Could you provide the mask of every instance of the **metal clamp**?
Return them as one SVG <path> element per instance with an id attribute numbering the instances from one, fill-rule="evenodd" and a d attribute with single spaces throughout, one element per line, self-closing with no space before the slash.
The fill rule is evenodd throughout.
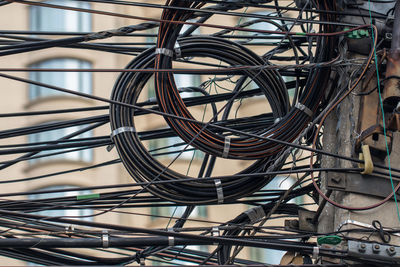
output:
<path id="1" fill-rule="evenodd" d="M 224 145 L 224 149 L 222 154 L 222 158 L 227 158 L 229 154 L 230 146 L 231 142 L 231 138 L 229 137 L 225 137 Z"/>
<path id="2" fill-rule="evenodd" d="M 212 226 L 211 235 L 214 237 L 220 237 L 220 232 L 218 227 L 214 226 L 213 228 Z M 215 245 L 219 245 L 219 243 L 217 242 L 212 243 Z"/>
<path id="3" fill-rule="evenodd" d="M 156 48 L 155 52 L 156 56 L 157 54 L 161 54 L 171 57 L 173 57 L 173 53 L 174 54 L 172 50 L 165 48 Z"/>
<path id="4" fill-rule="evenodd" d="M 126 126 L 118 128 L 114 130 L 113 130 L 110 136 L 112 140 L 116 135 L 123 133 L 124 132 L 136 132 L 136 131 L 135 127 L 129 126 Z"/>
<path id="5" fill-rule="evenodd" d="M 176 59 L 182 58 L 182 53 L 178 40 L 175 44 L 174 48 L 175 56 Z"/>
<path id="6" fill-rule="evenodd" d="M 263 218 L 266 216 L 266 215 L 262 206 L 259 206 L 252 208 L 244 212 L 249 218 L 250 219 L 250 223 L 253 224 L 258 222 Z"/>
<path id="7" fill-rule="evenodd" d="M 103 230 L 102 233 L 102 244 L 103 248 L 108 248 L 109 246 L 109 234 L 107 230 Z"/>
<path id="8" fill-rule="evenodd" d="M 313 246 L 313 250 L 312 257 L 313 259 L 317 259 L 319 255 L 319 247 L 315 246 L 314 248 Z"/>
<path id="9" fill-rule="evenodd" d="M 223 191 L 222 184 L 220 179 L 215 179 L 214 182 L 215 182 L 217 197 L 219 205 L 220 204 L 222 204 L 224 200 L 224 196 Z"/>
<path id="10" fill-rule="evenodd" d="M 173 236 L 168 236 L 168 246 L 174 246 L 175 244 L 175 240 Z"/>
<path id="11" fill-rule="evenodd" d="M 312 110 L 311 110 L 303 104 L 299 102 L 298 101 L 295 105 L 296 108 L 302 111 L 310 117 L 314 116 L 313 115 L 313 114 Z"/>

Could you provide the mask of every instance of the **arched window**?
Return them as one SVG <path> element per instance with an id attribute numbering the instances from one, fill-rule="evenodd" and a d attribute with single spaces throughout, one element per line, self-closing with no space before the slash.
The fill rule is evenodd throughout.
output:
<path id="1" fill-rule="evenodd" d="M 91 21 L 91 14 L 89 13 L 53 8 L 38 6 L 30 6 L 30 29 L 33 31 L 50 31 L 73 32 L 90 32 L 92 28 Z M 79 8 L 90 9 L 90 3 L 86 2 L 82 2 L 67 0 L 51 0 L 47 1 L 42 2 L 44 3 Z"/>
<path id="2" fill-rule="evenodd" d="M 183 214 L 186 208 L 186 206 L 178 206 L 162 207 L 157 206 L 159 207 L 154 206 L 156 207 L 151 207 L 151 215 L 155 215 L 154 217 L 150 217 L 152 221 L 159 219 L 160 218 L 156 216 L 177 217 L 181 217 Z M 207 206 L 196 206 L 192 212 L 191 213 L 190 218 L 206 218 L 207 216 Z"/>
<path id="3" fill-rule="evenodd" d="M 59 129 L 40 132 L 28 135 L 29 143 L 34 143 L 50 141 L 54 141 L 80 130 L 86 126 L 73 126 Z M 91 162 L 93 159 L 93 149 L 86 149 L 84 150 L 80 150 L 67 153 L 64 153 L 47 157 L 43 157 L 35 159 L 30 160 L 29 163 L 32 164 L 39 162 L 42 162 L 54 160 L 61 160 L 59 159 L 78 161 Z M 88 138 L 93 136 L 93 131 L 88 131 L 73 138 L 73 139 L 80 138 Z M 58 149 L 56 150 L 50 150 L 41 152 L 35 155 L 41 155 L 63 151 L 63 149 Z"/>
<path id="4" fill-rule="evenodd" d="M 32 201 L 38 200 L 42 200 L 40 206 L 40 207 L 36 213 L 37 214 L 45 216 L 57 217 L 62 216 L 88 216 L 93 214 L 93 211 L 90 209 L 67 209 L 67 203 L 63 203 L 56 198 L 73 197 L 78 200 L 85 196 L 92 194 L 91 190 L 67 191 L 63 192 L 61 190 L 74 188 L 78 188 L 77 186 L 67 185 L 59 185 L 57 186 L 51 186 L 42 188 L 35 192 L 54 190 L 54 191 L 59 190 L 62 192 L 60 192 L 37 194 L 28 195 L 28 199 Z M 92 221 L 92 217 L 84 217 L 82 218 L 76 218 L 83 220 Z M 49 201 L 42 201 L 45 199 L 49 199 Z M 51 209 L 50 207 L 55 207 Z"/>
<path id="5" fill-rule="evenodd" d="M 68 72 L 56 71 L 54 72 L 30 72 L 30 79 L 35 81 L 52 85 L 76 91 L 90 94 L 92 91 L 92 76 L 90 72 Z M 71 58 L 57 58 L 38 62 L 29 66 L 32 68 L 61 69 L 88 69 L 92 67 L 91 63 L 87 61 Z M 34 100 L 40 98 L 57 95 L 66 95 L 68 94 L 51 89 L 31 84 L 29 87 L 29 100 Z"/>

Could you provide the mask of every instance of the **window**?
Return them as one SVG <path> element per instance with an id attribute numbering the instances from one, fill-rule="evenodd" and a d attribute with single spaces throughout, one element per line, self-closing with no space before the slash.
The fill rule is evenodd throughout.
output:
<path id="1" fill-rule="evenodd" d="M 201 83 L 201 76 L 197 75 L 183 74 L 174 74 L 174 78 L 177 88 L 179 89 L 187 87 L 199 87 Z M 155 91 L 154 76 L 153 76 L 148 80 L 147 84 L 148 90 L 148 99 L 155 98 L 156 96 Z M 197 92 L 181 92 L 180 94 L 182 98 L 185 98 L 197 96 Z"/>
<path id="2" fill-rule="evenodd" d="M 243 34 L 254 36 L 262 36 L 266 38 L 267 39 L 261 38 L 263 39 L 255 39 L 249 38 L 249 42 L 261 42 L 265 41 L 272 42 L 279 42 L 283 36 L 284 35 L 274 34 L 265 33 L 251 32 L 247 32 L 247 31 Z M 259 21 L 247 27 L 248 29 L 263 30 L 276 31 L 280 31 L 280 29 L 275 25 L 266 21 Z M 263 11 L 265 12 L 257 12 L 251 13 L 255 15 L 268 16 L 276 16 L 276 13 L 268 12 Z M 238 23 L 242 23 L 259 20 L 262 18 L 253 18 L 247 17 L 243 19 Z M 278 20 L 271 20 L 276 23 L 280 25 L 282 21 Z M 270 38 L 272 37 L 277 37 L 275 38 Z"/>
<path id="3" fill-rule="evenodd" d="M 84 216 L 93 215 L 93 211 L 90 209 L 56 209 L 52 210 L 46 210 L 40 211 L 35 214 L 46 216 L 56 217 L 63 216 Z M 28 200 L 38 200 L 43 199 L 56 198 L 87 195 L 93 193 L 89 190 L 83 190 L 81 191 L 72 191 L 62 192 L 48 193 L 28 195 Z M 74 188 L 78 188 L 76 186 L 66 185 L 62 185 L 58 186 L 45 187 L 37 191 L 58 190 Z M 49 200 L 49 204 L 54 205 L 63 205 L 62 203 L 58 202 L 55 204 Z M 87 220 L 91 221 L 93 217 L 85 217 L 81 220 Z M 48 205 L 44 204 L 43 203 L 42 207 L 44 208 Z"/>
<path id="4" fill-rule="evenodd" d="M 92 27 L 91 24 L 91 14 L 83 12 L 53 8 L 37 6 L 30 6 L 30 29 L 33 31 L 46 31 L 79 32 L 90 32 Z M 44 1 L 44 3 L 79 8 L 90 9 L 90 3 L 86 2 L 82 2 L 67 0 L 50 0 L 48 1 Z"/>
<path id="5" fill-rule="evenodd" d="M 293 177 L 279 176 L 275 176 L 272 181 L 270 181 L 267 185 L 263 187 L 263 190 L 286 190 L 290 188 L 295 182 L 295 180 Z M 302 198 L 303 197 L 298 197 L 294 199 L 292 199 L 287 203 L 294 203 L 301 204 L 303 203 Z"/>
<path id="6" fill-rule="evenodd" d="M 193 26 L 193 25 L 188 24 L 184 24 L 182 27 L 181 31 L 180 29 L 180 34 L 183 34 Z M 200 27 L 198 27 L 191 33 L 189 34 L 191 35 L 199 35 L 200 33 Z M 192 19 L 193 20 L 189 20 L 186 22 L 197 22 L 196 20 Z"/>
<path id="7" fill-rule="evenodd" d="M 71 127 L 53 130 L 31 134 L 28 137 L 30 143 L 42 142 L 51 141 L 57 140 L 65 136 L 73 133 L 87 126 L 73 126 Z M 31 164 L 39 162 L 43 162 L 52 160 L 61 159 L 79 161 L 91 162 L 93 158 L 93 149 L 86 149 L 84 150 L 74 151 L 72 152 L 60 154 L 52 156 L 39 158 L 30 160 L 29 163 Z M 73 138 L 85 138 L 92 137 L 93 133 L 91 130 Z M 63 149 L 57 150 L 50 150 L 41 152 L 35 155 L 40 155 L 58 152 L 62 151 Z"/>
<path id="8" fill-rule="evenodd" d="M 178 89 L 182 89 L 186 87 L 199 87 L 201 82 L 201 78 L 199 75 L 181 74 L 174 74 L 174 78 L 176 85 Z M 196 92 L 181 92 L 180 94 L 182 98 L 192 97 L 196 96 Z"/>
<path id="9" fill-rule="evenodd" d="M 35 81 L 52 85 L 84 93 L 90 94 L 92 91 L 92 77 L 90 72 L 30 72 L 30 79 Z M 87 69 L 91 68 L 91 63 L 86 61 L 69 58 L 57 58 L 43 61 L 30 65 L 31 68 L 44 68 L 77 69 Z M 65 93 L 61 92 L 44 87 L 30 84 L 29 89 L 29 100 L 34 100 L 40 98 L 57 95 L 68 95 Z"/>
<path id="10" fill-rule="evenodd" d="M 208 253 L 208 245 L 189 245 L 185 246 L 179 245 L 181 246 L 174 246 L 174 247 L 170 249 L 174 251 L 179 255 L 176 256 L 181 257 L 187 259 L 194 256 L 196 260 L 198 256 L 198 252 L 204 252 Z M 192 262 L 184 260 L 180 260 L 174 257 L 158 256 L 157 256 L 152 259 L 151 265 L 156 266 L 171 266 L 172 263 L 174 266 L 189 265 L 194 265 L 199 262 L 196 261 Z M 157 261 L 158 258 L 162 259 L 162 261 Z M 191 251 L 189 250 L 193 250 L 193 252 Z M 186 251 L 183 250 L 186 249 Z"/>
<path id="11" fill-rule="evenodd" d="M 186 206 L 177 206 L 165 207 L 161 207 L 157 206 L 159 207 L 151 207 L 151 215 L 161 216 L 172 217 L 181 217 L 183 214 L 186 208 Z M 190 218 L 203 218 L 207 217 L 207 206 L 196 206 L 192 212 L 191 213 Z M 151 217 L 152 220 L 156 220 L 160 218 L 157 217 Z"/>
<path id="12" fill-rule="evenodd" d="M 269 249 L 251 247 L 249 250 L 250 250 L 250 260 L 257 261 L 264 264 L 275 264 L 279 265 L 282 258 L 286 251 L 284 251 Z"/>
<path id="13" fill-rule="evenodd" d="M 154 35 L 156 36 L 148 36 L 144 39 L 146 39 L 146 46 L 149 47 L 153 47 L 155 46 L 157 41 L 158 27 L 154 28 L 146 30 L 147 35 L 148 34 Z"/>
<path id="14" fill-rule="evenodd" d="M 187 146 L 181 138 L 176 136 L 177 137 L 172 137 L 156 139 L 149 140 L 149 147 L 150 153 L 160 159 L 172 159 L 176 157 L 180 152 L 180 151 Z M 197 159 L 203 157 L 203 152 L 198 150 L 194 150 L 193 146 L 188 146 L 185 151 L 180 154 L 179 157 L 180 160 L 192 160 L 193 157 Z"/>

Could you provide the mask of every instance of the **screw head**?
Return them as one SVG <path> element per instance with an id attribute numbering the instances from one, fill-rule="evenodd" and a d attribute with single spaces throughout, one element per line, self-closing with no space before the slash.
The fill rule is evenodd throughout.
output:
<path id="1" fill-rule="evenodd" d="M 365 249 L 366 248 L 366 244 L 363 243 L 359 246 L 361 246 L 361 248 Z"/>
<path id="2" fill-rule="evenodd" d="M 394 247 L 390 247 L 389 249 L 392 253 L 393 251 L 394 253 L 395 249 Z"/>
<path id="3" fill-rule="evenodd" d="M 380 249 L 380 247 L 377 243 L 374 247 L 376 248 L 374 249 L 378 249 L 376 250 Z"/>

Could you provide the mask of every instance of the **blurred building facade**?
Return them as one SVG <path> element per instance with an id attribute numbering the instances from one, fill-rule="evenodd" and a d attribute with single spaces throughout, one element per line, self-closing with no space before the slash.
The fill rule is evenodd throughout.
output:
<path id="1" fill-rule="evenodd" d="M 27 38 L 63 38 L 79 33 L 95 32 L 140 23 L 136 20 L 88 13 L 63 10 L 12 3 L 1 7 L 2 16 L 0 23 L 2 30 L 33 31 Z M 1 57 L 0 68 L 64 68 L 77 69 L 104 68 L 117 69 L 124 68 L 133 56 L 79 49 L 59 47 Z M 1 113 L 91 107 L 107 105 L 100 102 L 53 91 L 43 87 L 21 83 L 0 78 L 0 83 L 5 97 L 1 102 Z M 54 176 L 42 179 L 34 179 L 29 181 L 2 185 L 0 192 L 20 192 L 100 185 L 108 185 L 133 182 L 121 163 L 105 167 L 90 169 L 85 171 Z M 116 149 L 108 151 L 103 147 L 80 151 L 21 162 L 3 171 L 2 179 L 15 179 L 27 177 L 35 177 L 65 170 L 87 167 L 118 158 Z M 85 72 L 19 72 L 14 75 L 93 95 L 109 98 L 118 73 Z M 86 219 L 96 221 L 150 228 L 164 228 L 172 226 L 168 217 L 172 215 L 177 217 L 183 213 L 183 207 L 154 207 L 148 208 L 125 209 L 125 211 L 149 215 L 145 216 L 112 212 Z M 201 222 L 188 222 L 187 226 L 208 226 L 213 225 L 202 221 L 226 222 L 245 210 L 248 206 L 239 204 L 226 206 L 199 206 L 193 212 L 191 217 Z M 2 130 L 39 125 L 50 122 L 70 120 L 107 114 L 107 109 L 82 113 L 69 113 L 26 117 L 4 120 L 0 126 Z M 51 0 L 46 3 L 101 10 L 125 14 L 132 14 L 152 18 L 158 18 L 161 10 L 141 7 L 81 2 L 65 0 Z M 9 138 L 0 141 L 14 143 L 39 142 L 57 139 L 83 128 L 77 124 L 72 127 L 28 135 L 24 137 Z M 201 164 L 202 153 L 189 151 L 182 154 L 172 167 L 178 171 L 195 176 Z M 256 114 L 267 109 L 263 98 L 256 98 L 240 104 L 235 104 L 236 115 Z M 282 253 L 254 249 L 244 251 L 241 257 L 273 263 L 278 263 Z M 250 163 L 240 161 L 234 162 L 219 158 L 213 174 L 231 174 L 240 171 Z M 177 87 L 197 86 L 211 77 L 190 75 L 175 75 Z M 153 115 L 148 118 L 138 118 L 139 129 L 147 130 L 163 127 L 165 123 L 162 118 Z M 105 42 L 143 42 L 143 46 L 151 46 L 155 37 L 115 37 Z M 96 210 L 61 210 L 47 215 L 62 216 L 82 216 L 94 214 Z M 180 138 L 155 139 L 147 144 L 150 150 L 178 143 Z M 110 135 L 109 123 L 79 136 L 85 137 Z M 291 178 L 280 177 L 274 185 L 269 185 L 269 189 L 288 188 L 292 182 Z M 198 118 L 210 116 L 201 106 L 190 109 Z M 24 265 L 28 263 L 1 257 L 0 262 L 4 265 Z M 26 200 L 50 197 L 67 196 L 61 193 L 53 194 L 27 196 Z M 224 25 L 236 25 L 240 18 L 223 17 Z M 172 160 L 175 154 L 157 157 L 160 161 L 166 164 Z M 212 29 L 202 28 L 193 34 L 210 34 Z M 150 83 L 146 97 L 155 97 Z M 222 17 L 215 16 L 209 23 L 220 23 Z M 67 35 L 55 35 L 50 32 L 63 32 Z M 96 193 L 91 191 L 82 191 L 78 194 Z M 3 157 L 4 161 L 16 157 Z M 155 34 L 156 30 L 150 30 L 146 32 Z M 202 250 L 212 250 L 203 246 Z"/>

